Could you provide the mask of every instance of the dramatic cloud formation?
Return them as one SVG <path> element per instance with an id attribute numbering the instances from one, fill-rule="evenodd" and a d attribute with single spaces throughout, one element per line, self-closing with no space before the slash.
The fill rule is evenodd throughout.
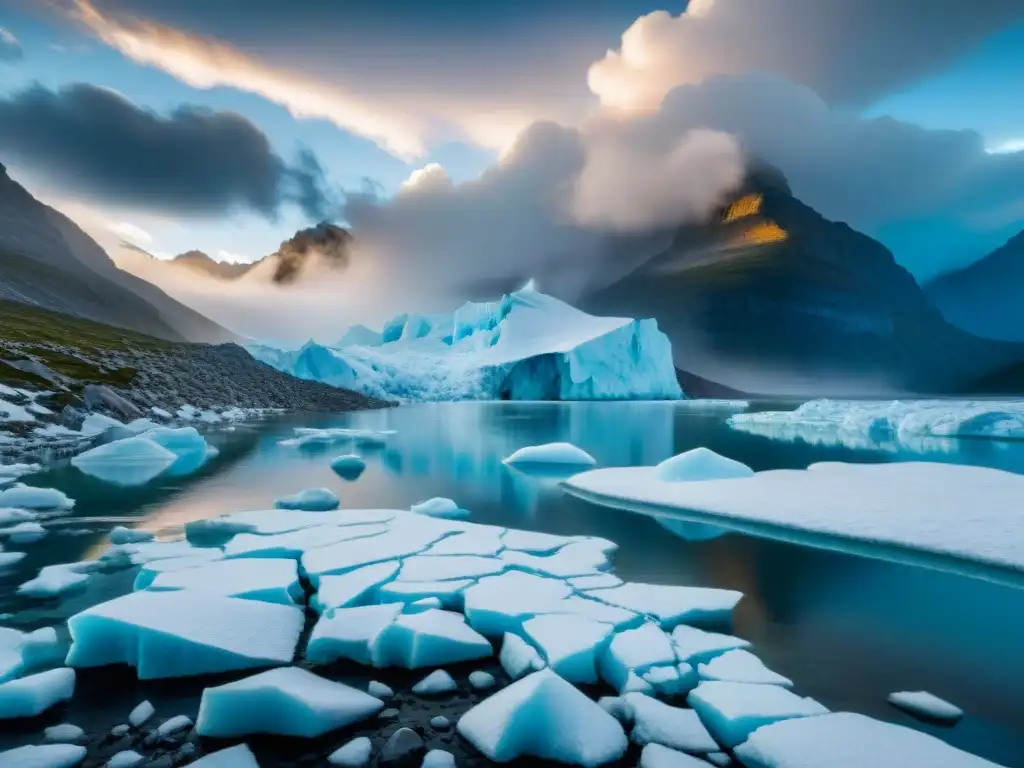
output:
<path id="1" fill-rule="evenodd" d="M 677 17 L 661 10 L 639 18 L 623 33 L 619 50 L 609 50 L 604 58 L 590 66 L 589 86 L 606 106 L 632 111 L 651 111 L 677 85 L 697 84 L 710 75 L 738 75 L 754 72 L 774 73 L 811 88 L 830 103 L 863 105 L 931 74 L 948 65 L 991 34 L 1019 19 L 1024 19 L 1024 3 L 1015 0 L 739 0 L 691 0 L 686 10 Z"/>
<path id="2" fill-rule="evenodd" d="M 9 31 L 0 26 L 0 63 L 11 63 L 19 61 L 23 58 L 23 49 L 16 37 Z"/>
<path id="3" fill-rule="evenodd" d="M 60 188 L 131 208 L 157 209 L 172 214 L 214 215 L 245 207 L 271 218 L 285 202 L 298 205 L 309 218 L 320 219 L 329 214 L 332 205 L 324 189 L 323 173 L 312 153 L 303 153 L 293 167 L 274 154 L 264 133 L 241 115 L 184 105 L 166 117 L 144 110 L 112 91 L 80 83 L 56 92 L 37 85 L 0 101 L 0 154 L 42 178 L 58 182 Z"/>

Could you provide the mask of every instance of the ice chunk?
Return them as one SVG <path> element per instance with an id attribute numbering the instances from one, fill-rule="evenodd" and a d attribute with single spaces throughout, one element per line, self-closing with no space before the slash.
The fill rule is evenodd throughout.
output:
<path id="1" fill-rule="evenodd" d="M 177 460 L 177 455 L 144 437 L 131 437 L 111 442 L 84 452 L 72 458 L 70 463 L 83 472 L 106 482 L 124 486 L 143 485 L 161 474 Z"/>
<path id="2" fill-rule="evenodd" d="M 132 564 L 140 565 L 156 560 L 176 558 L 206 558 L 212 560 L 223 558 L 223 551 L 218 548 L 196 547 L 192 545 L 187 541 L 153 541 L 122 545 L 112 548 L 106 557 L 117 559 L 127 553 Z"/>
<path id="3" fill-rule="evenodd" d="M 516 680 L 525 675 L 544 668 L 546 663 L 535 648 L 517 635 L 510 633 L 504 633 L 499 659 L 502 667 L 511 679 Z"/>
<path id="4" fill-rule="evenodd" d="M 354 480 L 358 478 L 366 468 L 366 463 L 363 458 L 355 454 L 340 455 L 331 462 L 331 469 L 342 478 L 348 480 Z"/>
<path id="5" fill-rule="evenodd" d="M 447 717 L 440 715 L 431 719 L 430 723 L 433 728 L 441 730 L 446 729 L 450 727 L 450 722 Z"/>
<path id="6" fill-rule="evenodd" d="M 507 568 L 506 564 L 494 558 L 474 556 L 456 556 L 429 556 L 410 557 L 404 561 L 397 577 L 398 581 L 414 582 L 431 581 L 440 581 L 454 579 L 476 578 L 500 573 Z"/>
<path id="7" fill-rule="evenodd" d="M 66 652 L 65 644 L 59 640 L 54 627 L 44 627 L 22 635 L 21 653 L 23 665 L 27 668 L 54 664 L 63 662 Z"/>
<path id="8" fill-rule="evenodd" d="M 344 541 L 305 552 L 301 559 L 303 569 L 316 585 L 320 576 L 333 573 L 342 573 L 362 566 L 415 554 L 442 538 L 444 534 L 430 529 L 417 527 L 407 528 L 397 525 L 387 532 L 379 535 L 350 541 Z"/>
<path id="9" fill-rule="evenodd" d="M 706 621 L 721 621 L 729 618 L 732 610 L 742 597 L 742 593 L 736 591 L 710 588 L 661 585 L 627 582 L 618 587 L 585 591 L 593 599 L 655 617 L 665 630 L 683 622 Z"/>
<path id="10" fill-rule="evenodd" d="M 128 528 L 118 525 L 113 528 L 109 536 L 110 543 L 117 545 L 142 542 L 152 540 L 154 536 L 153 532 L 149 531 Z"/>
<path id="11" fill-rule="evenodd" d="M 609 573 L 600 573 L 598 574 L 572 577 L 567 579 L 568 583 L 575 589 L 580 590 L 596 589 L 614 587 L 624 583 L 621 579 Z"/>
<path id="12" fill-rule="evenodd" d="M 124 424 L 116 419 L 97 413 L 91 413 L 84 420 L 80 432 L 85 435 L 96 435 L 113 428 L 120 429 L 124 428 Z"/>
<path id="13" fill-rule="evenodd" d="M 420 767 L 423 768 L 455 768 L 456 764 L 454 756 L 445 750 L 434 749 L 427 752 Z"/>
<path id="14" fill-rule="evenodd" d="M 924 733 L 852 713 L 836 713 L 812 717 L 784 720 L 758 729 L 752 733 L 748 740 L 734 749 L 736 756 L 749 768 L 846 768 L 853 766 L 868 768 L 907 768 L 913 766 L 951 768 L 998 768 L 996 764 L 962 751 Z"/>
<path id="15" fill-rule="evenodd" d="M 457 725 L 458 732 L 490 760 L 502 762 L 531 757 L 578 765 L 590 768 L 617 760 L 623 756 L 627 747 L 627 738 L 618 721 L 572 685 L 550 670 L 542 670 L 519 680 L 478 704 L 463 715 Z"/>
<path id="16" fill-rule="evenodd" d="M 487 526 L 472 529 L 449 536 L 428 548 L 423 554 L 429 556 L 472 555 L 485 556 L 495 556 L 504 547 L 500 536 L 505 529 Z"/>
<path id="17" fill-rule="evenodd" d="M 705 662 L 729 650 L 747 648 L 751 644 L 743 639 L 730 635 L 706 631 L 685 625 L 679 625 L 672 630 L 672 639 L 678 658 L 682 661 L 687 661 L 692 663 Z"/>
<path id="18" fill-rule="evenodd" d="M 521 464 L 536 464 L 584 466 L 593 466 L 597 461 L 587 452 L 568 442 L 555 442 L 546 444 L 520 448 L 504 459 L 504 463 L 512 465 Z"/>
<path id="19" fill-rule="evenodd" d="M 0 508 L 0 526 L 7 526 L 35 520 L 37 516 L 34 512 L 24 509 L 4 508 Z"/>
<path id="20" fill-rule="evenodd" d="M 463 606 L 463 590 L 474 584 L 472 579 L 454 579 L 453 580 L 422 582 L 403 582 L 393 581 L 380 586 L 377 595 L 377 600 L 382 603 L 388 602 L 393 603 L 420 604 L 425 600 L 436 600 L 440 605 L 434 607 L 443 607 L 455 610 L 461 610 Z"/>
<path id="21" fill-rule="evenodd" d="M 163 722 L 156 730 L 157 736 L 163 738 L 192 727 L 194 722 L 188 716 L 182 715 L 177 715 Z"/>
<path id="22" fill-rule="evenodd" d="M 510 550 L 514 550 L 536 554 L 550 554 L 565 545 L 579 540 L 575 537 L 567 537 L 539 532 L 514 529 L 507 529 L 502 536 L 502 540 L 505 547 Z"/>
<path id="23" fill-rule="evenodd" d="M 31 520 L 26 522 L 22 522 L 10 527 L 0 529 L 0 537 L 5 537 L 9 543 L 19 545 L 33 543 L 45 537 L 47 531 L 37 522 Z"/>
<path id="24" fill-rule="evenodd" d="M 106 768 L 130 768 L 145 760 L 144 756 L 133 750 L 122 750 L 112 756 L 106 764 Z"/>
<path id="25" fill-rule="evenodd" d="M 133 586 L 134 590 L 146 589 L 160 573 L 176 571 L 205 565 L 223 559 L 223 553 L 216 549 L 207 549 L 205 550 L 197 550 L 194 555 L 182 557 L 176 557 L 154 560 L 143 564 L 136 575 Z"/>
<path id="26" fill-rule="evenodd" d="M 509 571 L 499 575 L 486 577 L 464 591 L 464 612 L 471 626 L 483 635 L 498 638 L 506 632 L 518 632 L 524 621 L 539 613 L 556 612 L 561 601 L 572 593 L 572 589 L 563 581 L 515 571 Z"/>
<path id="27" fill-rule="evenodd" d="M 208 594 L 230 596 L 279 604 L 290 605 L 303 602 L 304 592 L 299 581 L 296 561 L 289 559 L 262 558 L 258 559 L 239 559 L 218 561 L 196 567 L 159 573 L 147 588 L 154 591 L 177 590 L 197 590 Z"/>
<path id="28" fill-rule="evenodd" d="M 86 757 L 86 748 L 82 746 L 66 744 L 49 744 L 36 746 L 25 746 L 6 751 L 0 753 L 0 764 L 7 768 L 71 768 L 81 762 Z"/>
<path id="29" fill-rule="evenodd" d="M 781 686 L 713 681 L 702 683 L 688 695 L 688 703 L 698 714 L 719 743 L 731 748 L 745 741 L 750 734 L 762 726 L 785 719 L 826 714 L 828 710 L 813 699 L 800 697 Z"/>
<path id="30" fill-rule="evenodd" d="M 275 502 L 275 507 L 282 509 L 309 511 L 313 512 L 322 511 L 329 511 L 337 508 L 340 502 L 337 496 L 327 488 L 307 488 L 296 494 L 279 498 Z"/>
<path id="31" fill-rule="evenodd" d="M 190 768 L 261 768 L 248 746 L 243 743 L 208 755 L 190 764 Z"/>
<path id="32" fill-rule="evenodd" d="M 487 672 L 478 670 L 470 673 L 469 678 L 470 686 L 477 690 L 485 690 L 493 687 L 496 683 L 494 676 Z"/>
<path id="33" fill-rule="evenodd" d="M 704 756 L 706 760 L 712 764 L 721 768 L 727 768 L 733 764 L 732 758 L 726 752 L 712 752 Z"/>
<path id="34" fill-rule="evenodd" d="M 298 559 L 305 551 L 335 543 L 373 536 L 386 532 L 389 528 L 384 524 L 368 524 L 364 525 L 338 526 L 331 525 L 317 526 L 275 535 L 239 534 L 226 543 L 224 549 L 227 558 L 289 558 Z"/>
<path id="35" fill-rule="evenodd" d="M 421 680 L 412 687 L 412 692 L 418 695 L 438 695 L 454 691 L 458 688 L 453 678 L 444 669 L 438 669 L 433 672 Z"/>
<path id="36" fill-rule="evenodd" d="M 584 575 L 590 575 L 601 570 L 610 564 L 605 544 L 599 540 L 579 540 L 566 545 L 553 554 L 542 556 L 511 550 L 507 550 L 500 555 L 501 559 L 522 569 L 561 578 Z"/>
<path id="37" fill-rule="evenodd" d="M 741 649 L 734 649 L 714 658 L 710 662 L 698 664 L 698 673 L 701 679 L 758 684 L 777 685 L 790 688 L 793 681 L 768 669 L 760 659 L 748 651 Z"/>
<path id="38" fill-rule="evenodd" d="M 642 680 L 652 687 L 654 695 L 665 696 L 679 696 L 692 689 L 698 682 L 698 677 L 695 669 L 690 665 L 684 662 L 673 666 L 660 666 L 652 667 L 642 674 Z"/>
<path id="39" fill-rule="evenodd" d="M 95 568 L 96 563 L 90 562 L 49 565 L 41 569 L 37 577 L 21 584 L 17 590 L 18 594 L 31 597 L 51 597 L 63 594 L 83 587 L 90 577 L 89 571 Z"/>
<path id="40" fill-rule="evenodd" d="M 89 608 L 71 617 L 68 622 L 73 642 L 66 662 L 73 667 L 92 667 L 121 662 L 135 666 L 140 679 L 195 675 L 290 663 L 304 623 L 303 611 L 295 607 L 207 594 L 192 589 L 169 592 L 135 592 Z"/>
<path id="41" fill-rule="evenodd" d="M 85 734 L 84 729 L 69 723 L 63 723 L 58 725 L 47 727 L 44 731 L 44 741 L 51 743 L 75 743 L 83 739 Z"/>
<path id="42" fill-rule="evenodd" d="M 330 754 L 327 759 L 329 764 L 346 768 L 362 768 L 370 763 L 372 752 L 372 743 L 368 737 L 360 737 L 350 741 Z"/>
<path id="43" fill-rule="evenodd" d="M 656 743 L 650 743 L 644 747 L 641 753 L 639 768 L 705 768 L 709 764 L 704 761 Z"/>
<path id="44" fill-rule="evenodd" d="M 4 552 L 0 547 L 0 568 L 4 568 L 12 566 L 16 564 L 26 557 L 26 552 Z"/>
<path id="45" fill-rule="evenodd" d="M 378 635 L 371 645 L 371 660 L 375 667 L 398 666 L 411 669 L 449 664 L 487 657 L 493 655 L 493 649 L 486 639 L 467 625 L 462 614 L 441 610 L 430 609 L 420 612 L 400 615 Z"/>
<path id="46" fill-rule="evenodd" d="M 963 710 L 948 702 L 930 693 L 923 691 L 910 692 L 909 691 L 891 693 L 887 698 L 890 703 L 920 718 L 948 722 L 954 722 L 963 717 Z"/>
<path id="47" fill-rule="evenodd" d="M 40 714 L 56 704 L 70 699 L 73 694 L 75 685 L 75 670 L 64 667 L 35 674 L 0 684 L 0 719 L 7 719 L 23 717 L 32 717 Z"/>
<path id="48" fill-rule="evenodd" d="M 197 731 L 201 736 L 216 738 L 234 738 L 251 734 L 272 734 L 312 738 L 370 717 L 384 707 L 382 701 L 354 688 L 322 678 L 298 667 L 282 667 L 219 686 L 204 689 L 197 719 Z"/>
<path id="49" fill-rule="evenodd" d="M 370 695 L 382 699 L 389 699 L 394 696 L 394 692 L 388 685 L 375 680 L 369 683 L 367 691 Z"/>
<path id="50" fill-rule="evenodd" d="M 368 600 L 375 588 L 391 580 L 399 570 L 400 561 L 392 560 L 359 568 L 340 575 L 328 575 L 320 578 L 317 593 L 311 598 L 311 604 L 319 613 L 331 608 L 356 606 Z"/>
<path id="51" fill-rule="evenodd" d="M 414 505 L 409 509 L 412 513 L 445 518 L 464 517 L 469 515 L 468 511 L 460 508 L 453 500 L 441 497 L 435 497 L 425 501 Z"/>
<path id="52" fill-rule="evenodd" d="M 151 703 L 147 700 L 142 702 L 133 709 L 129 716 L 129 723 L 134 727 L 138 727 L 149 720 L 155 713 L 155 709 Z"/>
<path id="53" fill-rule="evenodd" d="M 599 668 L 602 679 L 622 693 L 630 670 L 639 674 L 656 665 L 675 664 L 676 654 L 670 638 L 658 625 L 648 622 L 637 628 L 624 630 L 616 634 L 601 655 L 599 661 Z"/>
<path id="54" fill-rule="evenodd" d="M 328 664 L 342 658 L 368 665 L 372 663 L 371 648 L 376 639 L 396 618 L 403 608 L 400 603 L 328 610 L 315 624 L 306 649 L 306 659 L 313 664 Z"/>
<path id="55" fill-rule="evenodd" d="M 754 475 L 754 471 L 747 465 L 720 455 L 704 447 L 698 447 L 672 457 L 658 464 L 655 469 L 657 479 L 666 482 L 687 482 L 742 478 Z"/>
<path id="56" fill-rule="evenodd" d="M 598 681 L 596 667 L 598 654 L 612 630 L 610 625 L 577 616 L 553 614 L 538 616 L 523 623 L 523 630 L 527 639 L 535 645 L 544 657 L 549 667 L 569 682 L 594 684 Z"/>
<path id="57" fill-rule="evenodd" d="M 74 507 L 74 501 L 59 490 L 51 488 L 38 488 L 17 484 L 0 491 L 0 507 L 11 507 L 37 511 L 56 510 L 68 510 Z"/>
<path id="58" fill-rule="evenodd" d="M 694 753 L 705 753 L 720 750 L 719 746 L 694 710 L 674 707 L 640 693 L 628 693 L 623 697 L 627 715 L 633 724 L 633 729 L 630 736 L 631 741 L 641 746 L 651 743 L 656 743 L 680 751 Z"/>

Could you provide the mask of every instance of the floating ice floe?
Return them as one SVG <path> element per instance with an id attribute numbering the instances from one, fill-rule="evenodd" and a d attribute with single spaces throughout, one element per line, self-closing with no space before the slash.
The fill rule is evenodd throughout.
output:
<path id="1" fill-rule="evenodd" d="M 86 747 L 68 744 L 47 744 L 45 745 L 29 745 L 6 751 L 0 753 L 0 764 L 7 768 L 71 768 L 81 762 L 86 757 Z"/>
<path id="2" fill-rule="evenodd" d="M 729 619 L 732 610 L 742 597 L 741 592 L 720 589 L 662 585 L 629 582 L 616 587 L 584 591 L 587 595 L 598 601 L 639 613 L 649 615 L 656 619 L 665 630 L 685 622 L 718 622 Z"/>
<path id="3" fill-rule="evenodd" d="M 6 508 L 0 508 L 0 525 L 6 526 L 29 521 L 34 521 L 37 517 L 37 513 L 26 509 Z"/>
<path id="4" fill-rule="evenodd" d="M 587 452 L 568 442 L 557 442 L 540 445 L 523 447 L 517 450 L 504 459 L 503 463 L 513 465 L 550 465 L 591 466 L 596 464 L 596 460 Z"/>
<path id="5" fill-rule="evenodd" d="M 457 723 L 458 732 L 488 758 L 497 762 L 507 762 L 520 758 L 540 758 L 592 768 L 621 758 L 627 749 L 627 739 L 620 723 L 575 687 L 550 670 L 541 670 L 521 679 L 478 704 L 463 715 Z"/>
<path id="6" fill-rule="evenodd" d="M 599 504 L 637 510 L 675 508 L 688 513 L 699 513 L 764 534 L 786 539 L 801 536 L 816 545 L 847 549 L 852 543 L 870 555 L 885 547 L 921 552 L 1002 569 L 1024 572 L 1024 537 L 1011 535 L 1019 523 L 1019 500 L 1024 497 L 1024 475 L 973 466 L 917 462 L 900 462 L 888 464 L 815 463 L 806 470 L 773 470 L 756 473 L 753 477 L 704 483 L 667 483 L 656 479 L 653 468 L 619 468 L 595 470 L 572 477 L 566 482 L 569 490 Z"/>
<path id="7" fill-rule="evenodd" d="M 745 766 L 752 768 L 848 768 L 852 765 L 874 768 L 906 768 L 913 766 L 951 768 L 999 768 L 996 764 L 957 749 L 927 734 L 853 713 L 836 713 L 804 718 L 789 719 L 759 728 L 743 743 L 735 748 L 735 753 Z"/>
<path id="8" fill-rule="evenodd" d="M 75 685 L 75 673 L 73 669 L 60 668 L 27 676 L 0 684 L 0 719 L 7 719 L 36 716 L 53 706 L 72 697 Z"/>
<path id="9" fill-rule="evenodd" d="M 223 552 L 216 549 L 197 549 L 194 554 L 178 557 L 171 557 L 152 560 L 143 563 L 137 573 L 133 586 L 133 590 L 143 590 L 150 586 L 157 575 L 200 566 L 223 559 Z"/>
<path id="10" fill-rule="evenodd" d="M 38 522 L 32 521 L 22 522 L 10 527 L 0 529 L 0 538 L 4 538 L 10 543 L 18 545 L 33 543 L 45 537 L 48 532 Z"/>
<path id="11" fill-rule="evenodd" d="M 121 421 L 105 415 L 96 413 L 90 413 L 84 420 L 80 430 L 81 434 L 90 436 L 100 434 L 110 429 L 123 429 L 125 426 Z"/>
<path id="12" fill-rule="evenodd" d="M 347 454 L 336 457 L 331 463 L 331 469 L 342 478 L 348 480 L 354 480 L 358 478 L 366 468 L 366 463 L 364 459 L 358 455 L 354 454 Z"/>
<path id="13" fill-rule="evenodd" d="M 158 573 L 146 589 L 154 591 L 181 590 L 196 590 L 213 595 L 221 595 L 287 605 L 302 603 L 304 599 L 304 592 L 299 579 L 296 561 L 292 559 L 248 558 L 216 561 L 184 569 Z"/>
<path id="14" fill-rule="evenodd" d="M 453 500 L 442 497 L 435 497 L 425 501 L 411 506 L 410 511 L 414 513 L 434 517 L 449 518 L 464 517 L 470 514 L 468 510 L 461 509 Z"/>
<path id="15" fill-rule="evenodd" d="M 68 666 L 79 668 L 121 663 L 135 666 L 140 679 L 186 676 L 267 666 L 290 664 L 304 623 L 303 611 L 295 607 L 207 594 L 193 589 L 168 592 L 135 592 L 92 607 L 72 616 L 67 622 L 73 641 L 67 659 Z"/>
<path id="16" fill-rule="evenodd" d="M 44 566 L 36 577 L 19 585 L 17 593 L 25 596 L 42 598 L 52 597 L 83 588 L 98 564 L 94 562 L 86 562 L 73 563 Z"/>
<path id="17" fill-rule="evenodd" d="M 749 466 L 720 455 L 704 447 L 698 447 L 667 459 L 656 466 L 655 473 L 657 479 L 666 482 L 687 482 L 742 478 L 751 476 L 755 473 Z"/>
<path id="18" fill-rule="evenodd" d="M 697 666 L 698 674 L 701 679 L 754 684 L 776 685 L 784 687 L 792 687 L 792 681 L 768 668 L 757 656 L 743 649 L 734 649 Z"/>
<path id="19" fill-rule="evenodd" d="M 383 708 L 382 701 L 359 690 L 320 677 L 297 667 L 283 667 L 219 686 L 205 689 L 202 696 L 196 727 L 201 736 L 215 738 L 232 738 L 253 734 L 268 734 L 312 738 L 370 717 Z"/>
<path id="20" fill-rule="evenodd" d="M 700 716 L 702 720 L 719 743 L 731 749 L 746 740 L 748 736 L 762 726 L 788 719 L 828 714 L 828 710 L 813 699 L 801 697 L 782 687 L 775 685 L 710 681 L 703 682 L 689 694 L 687 702 Z"/>
<path id="21" fill-rule="evenodd" d="M 347 743 L 330 754 L 327 758 L 329 764 L 346 768 L 361 768 L 369 764 L 372 753 L 372 743 L 368 737 L 359 737 Z"/>
<path id="22" fill-rule="evenodd" d="M 963 717 L 963 710 L 953 704 L 925 691 L 905 691 L 891 693 L 888 697 L 888 701 L 895 706 L 908 712 L 920 718 L 952 723 L 957 721 Z"/>
<path id="23" fill-rule="evenodd" d="M 456 690 L 457 686 L 451 675 L 444 670 L 438 669 L 428 675 L 417 683 L 412 688 L 412 692 L 418 695 L 439 695 L 452 692 Z"/>
<path id="24" fill-rule="evenodd" d="M 240 744 L 205 756 L 190 764 L 190 768 L 261 768 L 247 744 Z"/>
<path id="25" fill-rule="evenodd" d="M 153 532 L 137 529 L 132 529 L 118 525 L 113 528 L 109 535 L 109 539 L 112 544 L 118 545 L 148 541 L 152 540 L 154 536 Z"/>
<path id="26" fill-rule="evenodd" d="M 707 631 L 685 625 L 680 625 L 673 629 L 671 637 L 678 659 L 695 664 L 701 662 L 705 662 L 730 650 L 745 648 L 751 646 L 749 642 L 741 638 L 726 634 Z"/>
<path id="27" fill-rule="evenodd" d="M 337 496 L 327 488 L 307 488 L 294 495 L 278 498 L 275 502 L 275 507 L 290 510 L 301 510 L 315 512 L 332 510 L 337 508 L 340 502 Z"/>
<path id="28" fill-rule="evenodd" d="M 109 483 L 125 486 L 143 485 L 160 475 L 177 460 L 177 456 L 172 452 L 144 437 L 131 437 L 117 440 L 81 453 L 71 459 L 71 464 L 84 473 Z"/>
<path id="29" fill-rule="evenodd" d="M 32 474 L 41 470 L 41 465 L 37 464 L 23 463 L 6 464 L 0 463 L 0 479 L 5 481 L 15 479 L 24 475 Z"/>
<path id="30" fill-rule="evenodd" d="M 38 511 L 61 510 L 71 510 L 75 504 L 73 500 L 57 489 L 32 487 L 21 484 L 13 485 L 0 491 L 0 508 L 10 507 Z"/>

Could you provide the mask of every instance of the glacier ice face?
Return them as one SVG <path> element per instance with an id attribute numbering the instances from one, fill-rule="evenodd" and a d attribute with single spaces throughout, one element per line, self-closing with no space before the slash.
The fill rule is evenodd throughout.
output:
<path id="1" fill-rule="evenodd" d="M 594 317 L 528 287 L 492 303 L 466 304 L 449 316 L 401 316 L 386 324 L 380 346 L 357 345 L 331 349 L 311 342 L 292 354 L 256 346 L 248 348 L 256 358 L 298 377 L 322 381 L 375 396 L 405 400 L 512 399 L 529 400 L 634 399 L 679 399 L 682 394 L 675 374 L 670 343 L 654 321 Z"/>
<path id="2" fill-rule="evenodd" d="M 196 727 L 201 736 L 216 738 L 231 738 L 253 734 L 268 734 L 312 738 L 370 717 L 384 707 L 382 701 L 359 690 L 320 677 L 297 667 L 282 667 L 219 686 L 205 689 L 202 696 Z"/>
<path id="3" fill-rule="evenodd" d="M 751 733 L 763 726 L 786 719 L 826 714 L 828 710 L 813 699 L 801 697 L 781 686 L 729 682 L 710 681 L 701 683 L 688 695 L 687 702 L 698 714 L 719 743 L 731 749 L 746 740 Z"/>

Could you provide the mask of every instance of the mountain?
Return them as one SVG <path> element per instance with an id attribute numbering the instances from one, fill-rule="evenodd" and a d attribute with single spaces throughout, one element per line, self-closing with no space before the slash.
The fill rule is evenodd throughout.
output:
<path id="1" fill-rule="evenodd" d="M 972 333 L 988 338 L 1010 341 L 1024 341 L 1024 232 L 1020 232 L 995 251 L 966 267 L 943 274 L 925 285 L 925 292 L 949 322 Z"/>
<path id="2" fill-rule="evenodd" d="M 880 243 L 842 223 L 830 221 L 794 197 L 783 175 L 774 169 L 763 166 L 752 171 L 745 183 L 708 223 L 680 227 L 669 247 L 624 277 L 581 298 L 580 308 L 593 313 L 654 317 L 672 341 L 676 364 L 693 374 L 738 390 L 768 394 L 814 395 L 819 394 L 871 395 L 904 392 L 938 393 L 956 391 L 971 381 L 1024 357 L 1024 348 L 985 341 L 952 326 L 933 308 L 913 277 L 896 263 L 891 253 Z"/>
<path id="3" fill-rule="evenodd" d="M 171 298 L 154 286 L 117 268 L 100 246 L 66 216 L 40 202 L 7 175 L 6 169 L 0 164 L 0 299 L 7 299 L 134 330 L 167 339 L 219 342 L 235 339 L 233 334 Z"/>

